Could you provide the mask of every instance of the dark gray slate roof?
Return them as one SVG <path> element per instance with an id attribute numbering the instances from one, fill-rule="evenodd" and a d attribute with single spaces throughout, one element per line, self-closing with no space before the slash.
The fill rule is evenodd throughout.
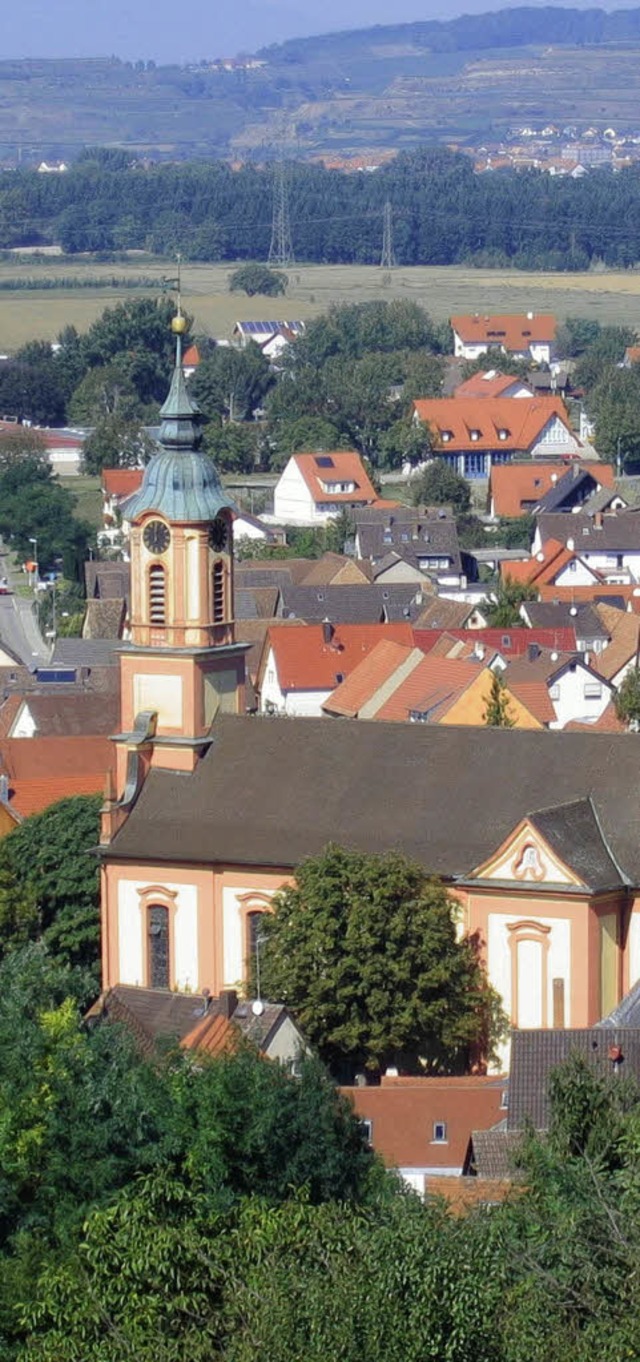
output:
<path id="1" fill-rule="evenodd" d="M 595 893 L 623 885 L 626 881 L 612 857 L 602 836 L 592 801 L 588 798 L 534 813 L 531 820 L 554 852 L 578 874 L 582 882 Z"/>
<path id="2" fill-rule="evenodd" d="M 577 466 L 572 467 L 552 485 L 538 503 L 536 509 L 536 513 L 556 512 L 581 503 L 599 486 L 591 471 Z"/>
<path id="3" fill-rule="evenodd" d="M 538 515 L 538 524 L 543 540 L 554 539 L 566 546 L 569 539 L 573 541 L 576 553 L 601 550 L 615 552 L 640 551 L 640 509 L 628 509 L 614 514 L 604 514 L 599 528 L 591 516 L 581 513 L 570 514 L 560 512 Z"/>
<path id="4" fill-rule="evenodd" d="M 399 507 L 391 509 L 366 508 L 355 512 L 358 548 L 361 557 L 370 559 L 375 563 L 393 550 L 409 563 L 415 564 L 420 557 L 445 557 L 449 559 L 451 570 L 461 572 L 461 558 L 456 525 L 451 515 L 442 508 L 425 508 Z"/>
<path id="5" fill-rule="evenodd" d="M 613 1011 L 597 1024 L 598 1028 L 640 1028 L 640 979 L 625 996 Z"/>
<path id="6" fill-rule="evenodd" d="M 416 619 L 430 597 L 418 583 L 404 584 L 365 584 L 349 586 L 281 586 L 280 611 L 283 619 L 296 618 L 311 623 L 322 623 L 326 618 L 335 623 L 357 624 L 400 621 Z"/>
<path id="7" fill-rule="evenodd" d="M 609 638 L 609 634 L 590 602 L 573 605 L 567 601 L 534 601 L 526 603 L 525 607 L 527 616 L 533 629 L 573 628 L 579 638 L 599 639 L 606 642 Z"/>
<path id="8" fill-rule="evenodd" d="M 640 1078 L 640 1028 L 634 1027 L 597 1026 L 589 1029 L 557 1030 L 517 1030 L 512 1033 L 511 1067 L 509 1091 L 508 1131 L 520 1130 L 530 1121 L 536 1129 L 547 1129 L 549 1119 L 548 1088 L 551 1071 L 575 1053 L 588 1060 L 600 1074 L 611 1074 L 614 1070 L 622 1076 Z M 623 1056 L 622 1063 L 614 1065 L 610 1052 L 619 1050 Z"/>
<path id="9" fill-rule="evenodd" d="M 511 1180 L 517 1171 L 514 1165 L 515 1157 L 522 1138 L 519 1131 L 509 1131 L 504 1128 L 504 1123 L 487 1131 L 472 1131 L 471 1144 L 472 1152 L 471 1161 L 477 1176 L 483 1178 Z"/>
<path id="10" fill-rule="evenodd" d="M 70 637 L 56 640 L 53 656 L 49 665 L 53 667 L 59 666 L 80 668 L 85 667 L 119 666 L 118 648 L 122 646 L 118 638 L 100 638 L 90 639 Z"/>
<path id="11" fill-rule="evenodd" d="M 443 877 L 466 877 L 495 851 L 524 815 L 591 796 L 600 827 L 591 822 L 595 869 L 602 870 L 602 836 L 628 879 L 640 885 L 640 781 L 640 749 L 637 735 L 532 731 L 312 719 L 286 719 L 221 716 L 215 722 L 211 747 L 192 775 L 151 770 L 135 807 L 107 853 L 111 856 L 161 863 L 197 862 L 293 867 L 305 856 L 318 853 L 332 840 L 371 852 L 397 847 Z M 559 816 L 557 838 L 563 840 L 571 813 L 564 809 Z M 552 836 L 552 815 L 544 816 L 545 835 Z M 583 846 L 577 853 L 581 867 L 588 853 Z M 587 818 L 579 815 L 580 827 L 586 832 Z"/>

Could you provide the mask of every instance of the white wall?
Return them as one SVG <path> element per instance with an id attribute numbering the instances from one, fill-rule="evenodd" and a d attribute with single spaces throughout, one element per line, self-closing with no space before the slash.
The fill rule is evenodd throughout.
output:
<path id="1" fill-rule="evenodd" d="M 564 1026 L 571 1026 L 570 1006 L 571 990 L 571 923 L 569 919 L 543 918 L 536 915 L 535 922 L 550 929 L 546 939 L 548 946 L 543 949 L 542 960 L 546 965 L 540 976 L 534 971 L 528 975 L 523 968 L 518 977 L 519 1002 L 518 1011 L 521 1025 L 539 1025 L 535 1018 L 544 1014 L 543 1003 L 546 999 L 547 1024 L 551 1026 L 553 1019 L 553 979 L 564 980 L 565 1015 Z M 508 926 L 529 918 L 525 901 L 519 915 L 490 913 L 488 919 L 487 950 L 487 969 L 490 980 L 500 995 L 505 1011 L 511 1017 L 513 1004 L 512 987 L 512 950 Z M 519 950 L 528 943 L 519 942 Z M 524 965 L 525 953 L 520 959 Z M 526 1021 L 527 1016 L 533 1020 Z"/>
<path id="2" fill-rule="evenodd" d="M 121 880 L 118 886 L 119 983 L 145 986 L 143 944 L 146 904 L 140 894 L 149 886 L 145 881 Z M 163 886 L 167 891 L 176 894 L 175 905 L 172 971 L 177 989 L 197 991 L 199 985 L 198 974 L 198 891 L 194 885 L 171 883 Z"/>
<path id="3" fill-rule="evenodd" d="M 283 471 L 274 491 L 274 518 L 285 523 L 304 524 L 323 523 L 329 516 L 318 513 L 306 483 L 294 459 L 291 458 Z"/>
<path id="4" fill-rule="evenodd" d="M 248 884 L 243 887 L 224 887 L 222 893 L 223 933 L 223 969 L 224 987 L 239 987 L 245 980 L 245 942 L 244 938 L 242 901 L 245 896 L 256 892 L 254 885 Z M 260 889 L 259 898 L 261 902 L 272 895 Z"/>
<path id="5" fill-rule="evenodd" d="M 595 722 L 601 715 L 611 699 L 611 691 L 605 681 L 593 675 L 578 663 L 574 670 L 569 669 L 555 682 L 559 690 L 559 698 L 554 698 L 551 685 L 549 689 L 550 698 L 556 715 L 556 721 L 549 726 L 554 729 L 562 729 L 569 721 Z M 586 698 L 584 692 L 585 687 L 597 686 L 599 683 L 601 691 L 600 697 Z"/>
<path id="6" fill-rule="evenodd" d="M 280 686 L 273 649 L 270 649 L 264 669 L 260 695 L 260 710 L 264 713 L 275 711 L 282 714 L 301 717 L 323 717 L 322 705 L 331 693 L 330 689 L 291 691 L 283 692 Z"/>

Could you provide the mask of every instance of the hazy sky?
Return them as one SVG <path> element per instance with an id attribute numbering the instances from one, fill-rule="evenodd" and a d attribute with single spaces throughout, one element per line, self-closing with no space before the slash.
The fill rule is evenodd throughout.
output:
<path id="1" fill-rule="evenodd" d="M 5 0 L 0 29 L 0 57 L 116 55 L 126 59 L 184 60 L 228 55 L 292 36 L 406 20 L 451 17 L 462 12 L 477 12 L 504 7 L 499 0 L 190 0 L 186 5 L 173 0 L 20 0 L 13 4 Z M 615 7 L 606 0 L 602 8 Z"/>

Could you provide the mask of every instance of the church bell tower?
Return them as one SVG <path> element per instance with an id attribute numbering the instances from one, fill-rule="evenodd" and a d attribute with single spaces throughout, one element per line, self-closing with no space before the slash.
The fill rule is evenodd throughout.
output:
<path id="1" fill-rule="evenodd" d="M 176 359 L 170 391 L 161 411 L 160 448 L 147 465 L 140 490 L 123 503 L 123 515 L 131 523 L 131 642 L 121 650 L 121 730 L 117 737 L 117 795 L 122 802 L 132 778 L 132 755 L 144 756 L 145 765 L 192 771 L 207 743 L 209 731 L 217 712 L 245 712 L 245 645 L 236 642 L 233 612 L 233 504 L 224 489 L 212 459 L 201 450 L 201 416 L 187 389 L 182 366 L 182 341 L 187 324 L 179 309 L 171 324 L 176 340 Z"/>

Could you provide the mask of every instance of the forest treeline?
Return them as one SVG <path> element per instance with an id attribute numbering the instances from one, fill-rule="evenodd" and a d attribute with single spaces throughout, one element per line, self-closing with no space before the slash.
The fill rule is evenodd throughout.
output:
<path id="1" fill-rule="evenodd" d="M 349 175 L 314 164 L 294 162 L 287 168 L 294 254 L 299 262 L 378 264 L 381 254 L 384 205 L 391 202 L 394 252 L 398 265 L 472 263 L 499 267 L 506 263 L 525 269 L 583 270 L 598 262 L 617 267 L 634 266 L 640 259 L 640 168 L 631 167 L 617 174 L 602 170 L 575 181 L 532 171 L 477 176 L 467 156 L 429 148 L 403 154 L 372 175 Z M 180 250 L 186 259 L 205 261 L 267 258 L 270 243 L 273 188 L 273 168 L 249 166 L 234 171 L 226 162 L 189 162 L 144 168 L 130 167 L 123 151 L 87 150 L 66 175 L 44 176 L 30 170 L 0 174 L 0 249 L 58 242 L 68 254 L 143 249 L 166 256 Z"/>

